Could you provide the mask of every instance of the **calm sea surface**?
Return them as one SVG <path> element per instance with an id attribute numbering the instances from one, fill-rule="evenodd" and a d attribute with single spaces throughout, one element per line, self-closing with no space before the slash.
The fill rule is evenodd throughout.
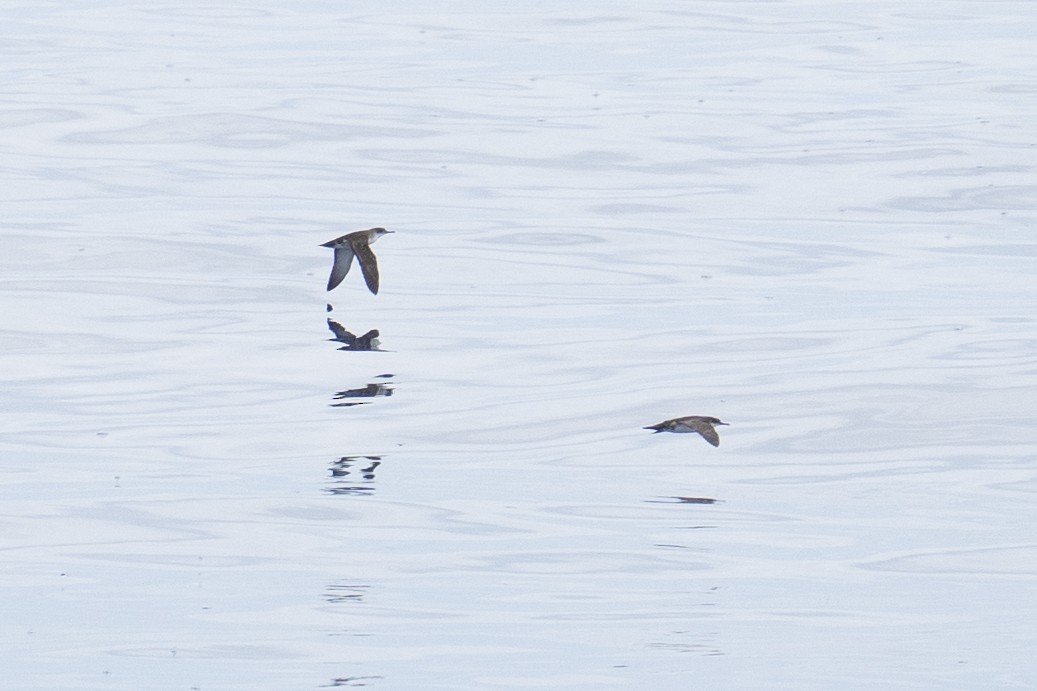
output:
<path id="1" fill-rule="evenodd" d="M 374 2 L 143 3 L 6 2 L 0 27 L 0 201 L 0 595 L 5 689 L 690 689 L 1030 689 L 1037 686 L 1037 434 L 1037 50 L 1037 16 L 1028 0 L 832 3 L 823 0 L 525 4 Z M 339 289 L 324 292 L 332 253 L 318 245 L 348 231 L 382 225 L 397 231 L 377 243 L 382 289 L 372 296 L 355 267 Z M 641 427 L 690 413 L 727 420 L 718 449 L 694 435 L 652 435 Z M 380 351 L 339 351 L 326 319 L 358 334 L 379 329 Z"/>

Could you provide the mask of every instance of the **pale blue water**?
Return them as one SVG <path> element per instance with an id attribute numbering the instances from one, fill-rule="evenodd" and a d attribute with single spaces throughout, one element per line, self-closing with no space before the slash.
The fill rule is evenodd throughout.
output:
<path id="1" fill-rule="evenodd" d="M 10 689 L 73 689 L 905 688 L 1033 688 L 1037 513 L 1037 331 L 1034 23 L 1028 2 L 846 4 L 787 2 L 527 5 L 499 11 L 480 3 L 178 5 L 25 3 L 10 6 L 0 32 L 6 97 L 0 107 L 2 163 L 0 526 L 3 668 Z M 377 243 L 383 290 L 371 296 L 356 268 L 338 290 L 324 293 L 332 253 L 319 243 L 376 224 L 398 231 Z M 718 450 L 693 435 L 650 435 L 642 426 L 690 413 L 728 420 Z M 384 352 L 340 352 L 325 324 L 329 315 L 357 335 L 378 328 Z"/>

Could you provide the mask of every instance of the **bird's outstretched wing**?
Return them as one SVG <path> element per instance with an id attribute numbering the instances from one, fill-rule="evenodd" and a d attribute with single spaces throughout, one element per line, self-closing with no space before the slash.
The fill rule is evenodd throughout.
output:
<path id="1" fill-rule="evenodd" d="M 336 247 L 334 251 L 334 258 L 333 267 L 327 285 L 327 290 L 330 291 L 339 285 L 348 273 L 351 267 L 354 256 L 354 250 L 348 245 Z"/>
<path id="2" fill-rule="evenodd" d="M 356 340 L 356 336 L 347 330 L 339 323 L 331 319 L 327 319 L 327 323 L 329 330 L 331 330 L 334 336 L 334 340 L 349 344 L 351 344 Z"/>
<path id="3" fill-rule="evenodd" d="M 715 447 L 718 447 L 720 442 L 719 435 L 713 426 L 707 422 L 693 421 L 689 424 L 696 431 L 708 442 Z"/>
<path id="4" fill-rule="evenodd" d="M 376 258 L 366 239 L 354 243 L 353 247 L 360 265 L 361 270 L 368 288 L 373 294 L 377 294 L 379 289 L 379 272 Z"/>

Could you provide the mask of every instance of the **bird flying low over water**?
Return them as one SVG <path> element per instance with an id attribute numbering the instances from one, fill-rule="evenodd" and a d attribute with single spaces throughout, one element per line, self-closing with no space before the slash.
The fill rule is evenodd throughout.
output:
<path id="1" fill-rule="evenodd" d="M 718 447 L 720 440 L 715 426 L 728 424 L 714 417 L 704 416 L 688 416 L 668 420 L 645 428 L 654 430 L 654 432 L 697 433 L 713 446 Z"/>
<path id="2" fill-rule="evenodd" d="M 358 261 L 367 286 L 373 294 L 377 294 L 379 289 L 379 274 L 376 257 L 369 246 L 383 235 L 394 232 L 381 228 L 373 228 L 346 234 L 320 246 L 334 249 L 334 257 L 333 266 L 326 289 L 330 291 L 340 284 L 350 270 L 355 255 Z"/>

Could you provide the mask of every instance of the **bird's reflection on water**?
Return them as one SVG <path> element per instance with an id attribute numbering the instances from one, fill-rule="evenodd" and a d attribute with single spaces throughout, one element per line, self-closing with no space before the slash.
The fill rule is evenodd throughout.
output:
<path id="1" fill-rule="evenodd" d="M 323 489 L 329 494 L 342 495 L 365 496 L 373 494 L 375 490 L 375 471 L 382 463 L 382 456 L 343 456 L 331 463 L 330 470 L 330 486 Z"/>
<path id="2" fill-rule="evenodd" d="M 680 503 L 687 504 L 714 504 L 718 502 L 718 500 L 714 498 L 702 497 L 687 497 L 680 496 L 676 497 L 671 497 Z"/>
<path id="3" fill-rule="evenodd" d="M 329 405 L 332 407 L 348 407 L 370 403 L 367 401 L 345 400 L 348 399 L 386 397 L 393 396 L 394 390 L 390 382 L 371 382 L 360 388 L 341 390 L 337 392 L 333 395 L 333 400 L 340 401 Z M 389 379 L 395 375 L 390 374 L 377 375 L 376 378 Z"/>
<path id="4" fill-rule="evenodd" d="M 366 584 L 352 583 L 333 583 L 327 586 L 324 596 L 325 601 L 333 604 L 344 603 L 358 603 L 363 601 L 364 597 L 371 586 Z"/>
<path id="5" fill-rule="evenodd" d="M 328 318 L 327 325 L 333 336 L 330 341 L 343 343 L 344 345 L 337 350 L 356 351 L 380 351 L 379 330 L 373 328 L 360 336 L 354 334 L 343 327 L 340 323 Z"/>
<path id="6" fill-rule="evenodd" d="M 333 678 L 329 683 L 322 686 L 321 688 L 337 688 L 362 687 L 370 685 L 371 681 L 384 679 L 384 677 L 375 675 L 376 676 L 365 676 Z"/>
<path id="7" fill-rule="evenodd" d="M 676 503 L 683 504 L 695 504 L 708 505 L 718 503 L 720 500 L 714 498 L 704 497 L 674 496 L 668 497 L 661 497 L 657 499 L 646 500 L 647 503 L 663 503 L 672 504 Z"/>

